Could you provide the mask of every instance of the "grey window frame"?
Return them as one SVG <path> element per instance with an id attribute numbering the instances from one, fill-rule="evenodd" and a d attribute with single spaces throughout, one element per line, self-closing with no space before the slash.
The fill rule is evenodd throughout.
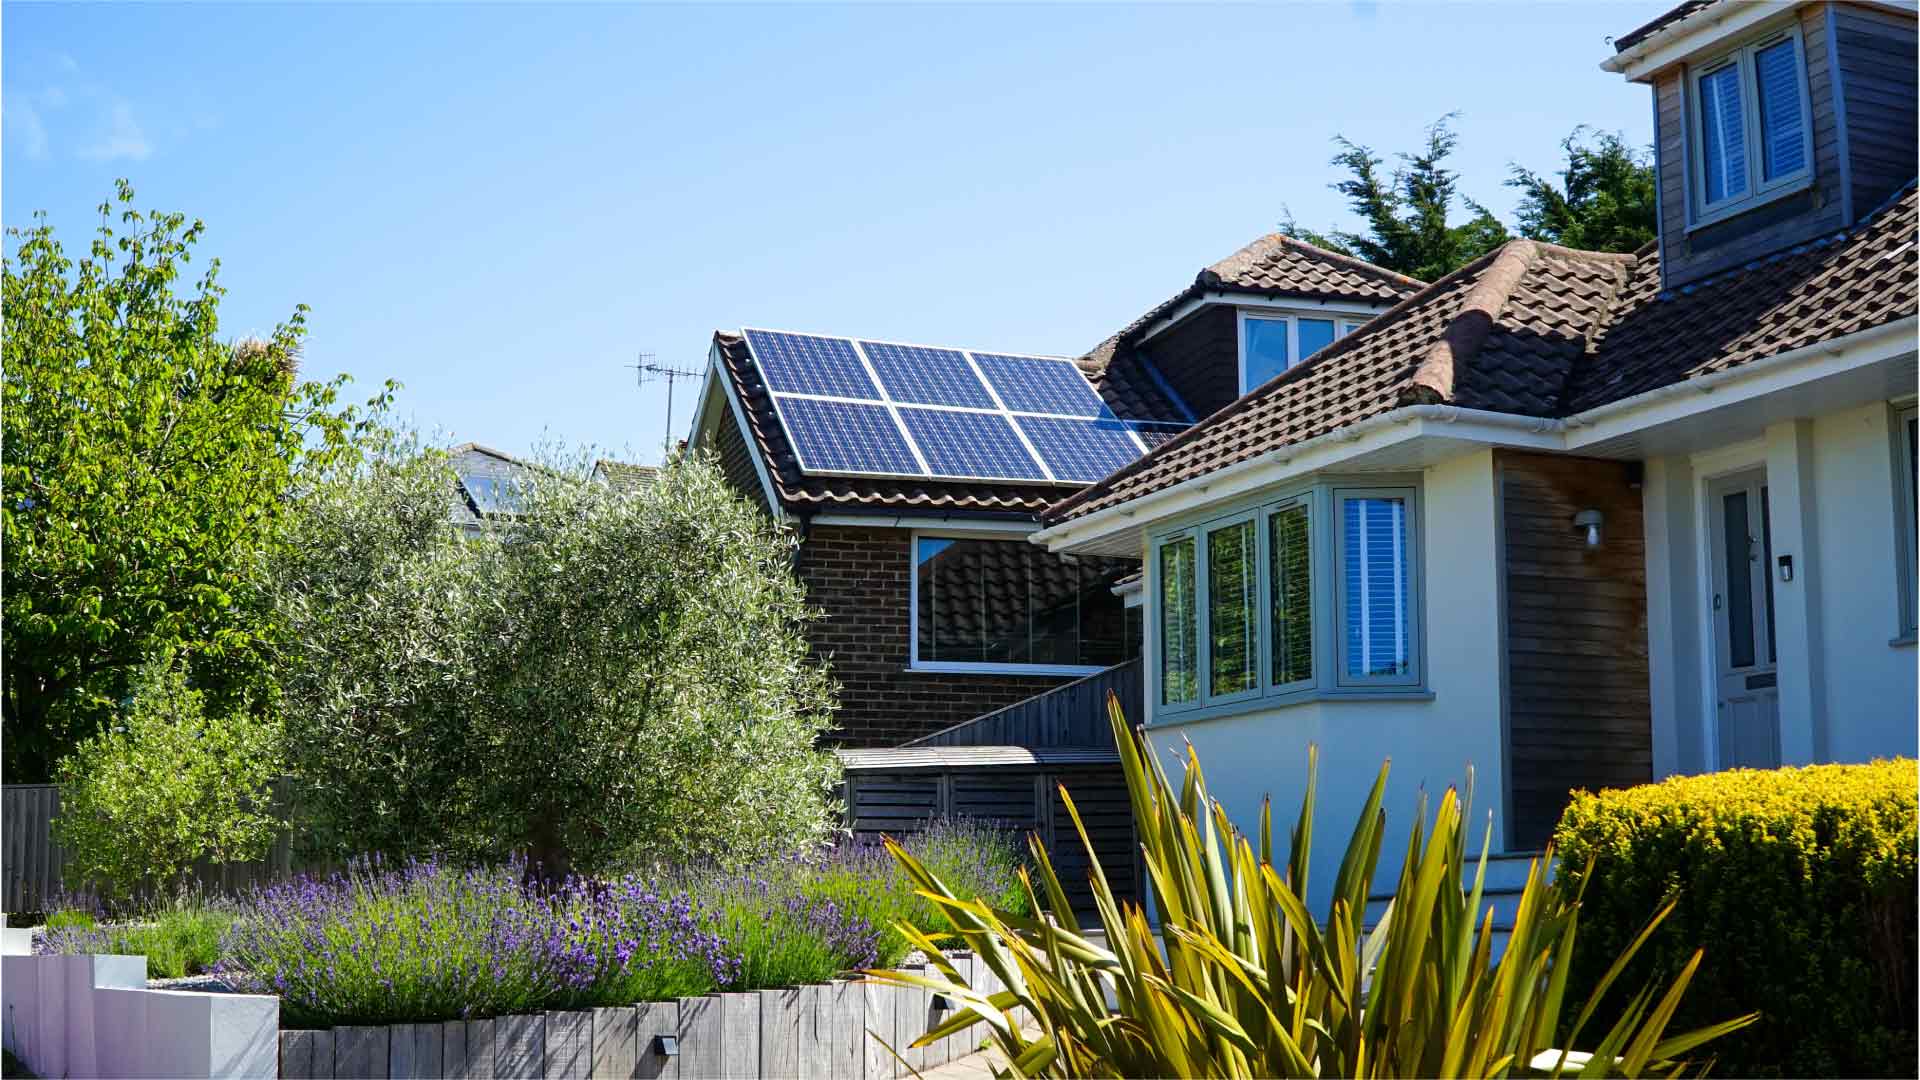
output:
<path id="1" fill-rule="evenodd" d="M 1270 490 L 1232 507 L 1175 519 L 1165 529 L 1148 529 L 1148 639 L 1143 657 L 1152 675 L 1150 726 L 1187 723 L 1308 701 L 1399 699 L 1432 699 L 1424 674 L 1425 624 L 1423 579 L 1424 527 L 1419 477 L 1395 477 L 1379 482 L 1350 477 L 1313 479 Z M 1405 675 L 1344 678 L 1343 588 L 1341 495 L 1405 497 L 1408 508 L 1407 593 L 1409 669 Z M 1213 695 L 1209 565 L 1211 532 L 1251 520 L 1255 525 L 1258 596 L 1253 627 L 1258 653 L 1258 688 L 1228 695 Z M 1310 678 L 1273 686 L 1271 520 L 1276 513 L 1298 506 L 1307 507 L 1312 608 L 1312 654 Z M 1163 700 L 1165 614 L 1163 608 L 1161 565 L 1165 546 L 1190 539 L 1194 542 L 1197 686 L 1193 701 L 1170 703 Z"/>
<path id="2" fill-rule="evenodd" d="M 1417 489 L 1412 486 L 1382 485 L 1348 485 L 1335 488 L 1332 493 L 1333 562 L 1336 579 L 1332 584 L 1336 611 L 1333 627 L 1335 638 L 1335 679 L 1341 687 L 1400 687 L 1421 685 L 1424 679 L 1422 659 L 1424 640 L 1419 519 L 1421 515 Z M 1407 539 L 1404 619 L 1408 654 L 1408 671 L 1399 675 L 1348 675 L 1347 633 L 1346 562 L 1344 557 L 1346 538 L 1344 504 L 1351 499 L 1405 498 L 1406 504 Z"/>
<path id="3" fill-rule="evenodd" d="M 1689 229 L 1711 225 L 1811 185 L 1815 172 L 1814 124 L 1804 39 L 1797 24 L 1788 24 L 1756 36 L 1703 62 L 1688 65 L 1683 81 L 1683 121 L 1687 151 Z M 1764 177 L 1764 161 L 1755 53 L 1786 40 L 1793 42 L 1802 124 L 1803 168 L 1767 181 Z M 1741 140 L 1744 149 L 1747 186 L 1743 193 L 1709 204 L 1706 199 L 1705 138 L 1701 123 L 1701 80 L 1731 65 L 1736 67 L 1742 106 Z"/>

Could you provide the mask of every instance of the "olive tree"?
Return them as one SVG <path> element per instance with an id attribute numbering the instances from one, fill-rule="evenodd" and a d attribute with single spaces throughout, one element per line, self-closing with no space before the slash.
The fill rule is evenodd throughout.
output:
<path id="1" fill-rule="evenodd" d="M 289 751 L 316 836 L 338 853 L 443 851 L 477 858 L 523 851 L 544 874 L 599 871 L 645 859 L 750 857 L 818 842 L 830 830 L 837 761 L 814 743 L 829 724 L 834 695 L 826 671 L 810 656 L 801 630 L 813 614 L 790 570 L 793 538 L 731 492 L 712 460 L 695 455 L 670 462 L 650 489 L 629 493 L 587 481 L 578 462 L 530 472 L 511 494 L 514 510 L 476 538 L 460 538 L 446 520 L 454 480 L 444 456 L 401 439 L 374 450 L 361 467 L 332 478 L 304 497 L 292 538 L 269 571 L 285 635 L 281 668 Z"/>

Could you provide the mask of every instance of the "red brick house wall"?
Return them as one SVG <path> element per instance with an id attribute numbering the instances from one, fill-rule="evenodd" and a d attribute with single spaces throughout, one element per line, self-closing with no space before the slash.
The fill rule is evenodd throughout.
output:
<path id="1" fill-rule="evenodd" d="M 808 628 L 815 655 L 827 660 L 840 687 L 837 742 L 852 747 L 888 747 L 980 715 L 1071 680 L 1071 676 L 1029 676 L 909 672 L 911 533 L 909 529 L 834 525 L 809 528 L 801 545 L 795 568 L 813 603 L 827 614 Z"/>

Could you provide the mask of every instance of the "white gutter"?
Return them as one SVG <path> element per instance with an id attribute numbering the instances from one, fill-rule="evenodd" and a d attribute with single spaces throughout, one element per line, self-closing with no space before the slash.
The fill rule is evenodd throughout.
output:
<path id="1" fill-rule="evenodd" d="M 1893 351 L 1851 358 L 1858 362 L 1869 363 L 1899 355 L 1901 346 L 1911 352 L 1915 346 L 1916 330 L 1920 330 L 1920 316 L 1910 316 L 1841 337 L 1820 341 L 1699 377 L 1659 387 L 1571 415 L 1561 422 L 1571 450 L 1649 426 L 1645 422 L 1615 425 L 1623 430 L 1588 433 L 1584 430 L 1599 427 L 1614 419 L 1681 399 L 1701 400 L 1720 390 L 1734 391 L 1740 384 L 1766 379 L 1780 370 L 1806 363 L 1810 359 L 1824 357 L 1841 358 L 1891 341 L 1896 347 Z M 1699 408 L 1688 410 L 1671 419 L 1718 406 L 1724 402 L 1702 402 Z"/>
<path id="2" fill-rule="evenodd" d="M 1800 6 L 1791 0 L 1744 0 L 1739 3 L 1725 2 L 1717 3 L 1662 28 L 1628 49 L 1615 54 L 1601 63 L 1601 70 L 1623 75 L 1634 81 L 1643 80 L 1659 69 L 1684 58 L 1703 44 L 1694 40 L 1709 31 L 1716 31 L 1715 40 L 1736 34 Z"/>
<path id="3" fill-rule="evenodd" d="M 1717 407 L 1724 401 L 1707 401 L 1719 389 L 1731 390 L 1739 383 L 1765 379 L 1810 357 L 1842 355 L 1888 341 L 1912 348 L 1920 317 L 1909 316 L 1891 323 L 1802 347 L 1733 368 L 1661 387 L 1561 419 L 1539 418 L 1443 405 L 1404 406 L 1304 441 L 1267 451 L 1249 459 L 1035 533 L 1030 540 L 1053 548 L 1127 527 L 1135 521 L 1165 516 L 1157 510 L 1175 501 L 1214 502 L 1296 475 L 1326 469 L 1367 450 L 1379 449 L 1427 432 L 1396 431 L 1417 422 L 1443 424 L 1462 429 L 1451 437 L 1475 439 L 1474 428 L 1487 433 L 1481 441 L 1563 452 L 1627 434 L 1648 424 L 1625 422 L 1612 431 L 1587 431 L 1613 420 L 1689 397 L 1700 404 L 1670 419 Z M 1866 363 L 1899 354 L 1891 352 L 1859 358 Z M 1354 445 L 1371 438 L 1377 445 L 1358 447 Z M 1289 470 L 1278 476 L 1252 474 Z M 1376 438 L 1385 432 L 1400 438 Z"/>

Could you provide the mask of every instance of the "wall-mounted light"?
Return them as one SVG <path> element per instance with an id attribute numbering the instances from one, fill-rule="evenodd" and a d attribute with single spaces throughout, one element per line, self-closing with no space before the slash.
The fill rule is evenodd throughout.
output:
<path id="1" fill-rule="evenodd" d="M 932 994 L 930 1005 L 933 1012 L 943 1012 L 950 1011 L 953 1007 L 952 1003 L 949 998 L 942 994 Z"/>
<path id="2" fill-rule="evenodd" d="M 1590 548 L 1597 548 L 1601 546 L 1603 537 L 1602 527 L 1604 518 L 1602 512 L 1597 509 L 1586 509 L 1576 513 L 1573 519 L 1574 529 L 1584 533 L 1586 545 Z"/>
<path id="3" fill-rule="evenodd" d="M 677 1058 L 679 1054 L 677 1040 L 677 1036 L 672 1034 L 660 1034 L 655 1036 L 653 1043 L 654 1052 L 659 1056 L 669 1058 Z"/>

